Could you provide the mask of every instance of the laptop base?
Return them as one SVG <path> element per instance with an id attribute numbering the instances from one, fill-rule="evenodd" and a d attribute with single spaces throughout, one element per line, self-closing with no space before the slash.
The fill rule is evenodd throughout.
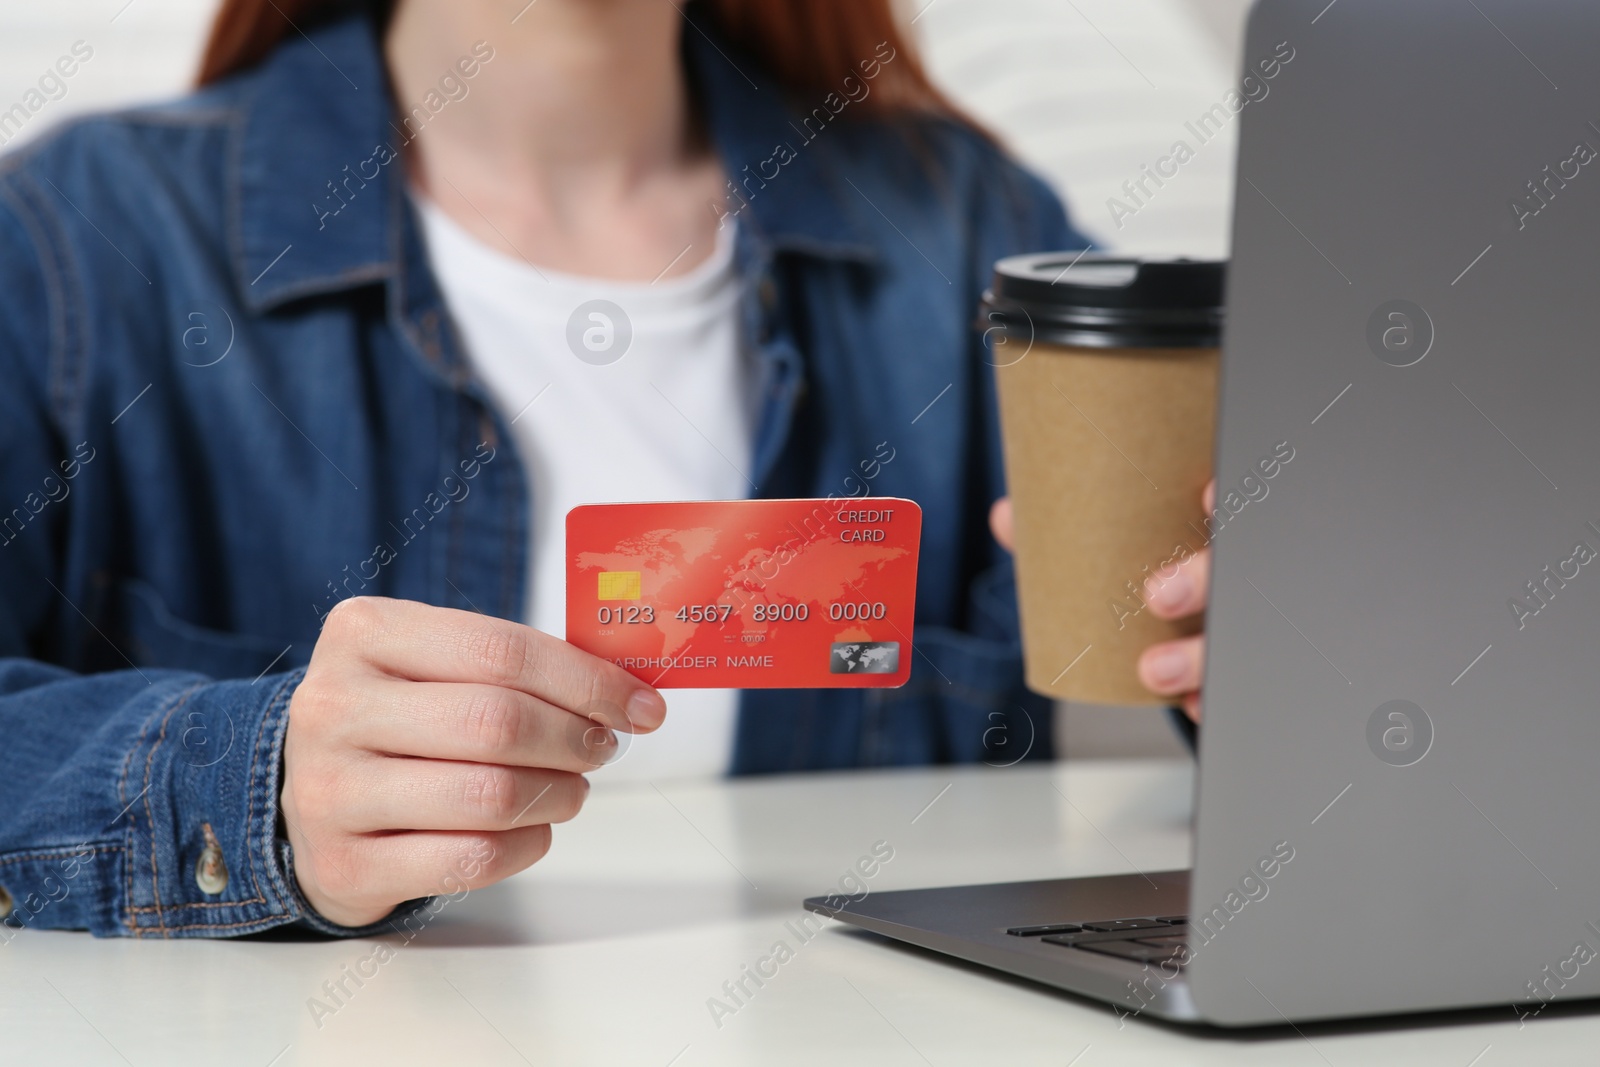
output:
<path id="1" fill-rule="evenodd" d="M 1054 933 L 1055 928 L 1158 915 L 1176 923 L 1189 907 L 1189 873 L 1183 870 L 1139 874 L 878 892 L 858 901 L 819 897 L 805 900 L 807 909 L 875 933 L 1060 989 L 1111 1003 L 1120 1012 L 1182 1022 L 1202 1022 L 1179 966 L 1127 959 L 1067 943 L 1073 936 Z M 1159 929 L 1152 925 L 1148 931 L 1128 931 L 1127 941 L 1141 933 L 1170 934 L 1182 926 Z M 1036 927 L 1051 928 L 1051 932 L 1016 934 L 1007 931 Z"/>

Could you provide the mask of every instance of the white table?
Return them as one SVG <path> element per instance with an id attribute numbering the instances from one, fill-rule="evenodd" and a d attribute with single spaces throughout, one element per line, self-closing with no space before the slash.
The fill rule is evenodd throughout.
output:
<path id="1" fill-rule="evenodd" d="M 802 944 L 786 924 L 800 917 L 799 899 L 826 889 L 879 840 L 895 851 L 871 882 L 873 890 L 1181 867 L 1187 863 L 1191 770 L 1184 764 L 1105 762 L 1000 771 L 986 768 L 831 774 L 719 784 L 605 785 L 602 772 L 582 817 L 557 831 L 553 853 L 530 872 L 450 905 L 380 967 L 333 1013 L 316 1019 L 307 1001 L 374 950 L 374 942 L 99 941 L 78 933 L 24 932 L 0 949 L 0 1064 L 268 1066 L 299 1064 L 586 1064 L 697 1067 L 708 1064 L 1027 1065 L 1191 1064 L 1448 1065 L 1452 1067 L 1593 1062 L 1600 1043 L 1600 1014 L 1552 1010 L 1520 1029 L 1510 1009 L 1441 1021 L 1327 1026 L 1255 1036 L 1204 1034 L 1139 1020 L 1120 1025 L 1109 1008 L 883 942 L 835 925 Z M 706 1003 L 782 939 L 794 956 L 718 1026 Z"/>

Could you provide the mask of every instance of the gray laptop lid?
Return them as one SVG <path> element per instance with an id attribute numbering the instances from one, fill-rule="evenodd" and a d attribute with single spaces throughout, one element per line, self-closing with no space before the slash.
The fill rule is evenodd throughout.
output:
<path id="1" fill-rule="evenodd" d="M 1262 0 L 1249 23 L 1247 65 L 1293 50 L 1261 98 L 1244 105 L 1217 468 L 1224 514 L 1214 521 L 1215 580 L 1198 795 L 1192 992 L 1203 1014 L 1228 1024 L 1498 1003 L 1600 995 L 1600 742 L 1600 261 L 1600 3 L 1570 0 Z"/>

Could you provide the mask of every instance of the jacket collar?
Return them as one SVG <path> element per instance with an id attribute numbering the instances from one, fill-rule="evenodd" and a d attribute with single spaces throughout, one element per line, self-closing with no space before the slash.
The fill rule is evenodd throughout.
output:
<path id="1" fill-rule="evenodd" d="M 389 280 L 397 276 L 405 176 L 401 150 L 408 134 L 394 124 L 390 90 L 373 22 L 363 15 L 350 15 L 283 43 L 248 80 L 234 169 L 234 261 L 239 287 L 250 307 L 261 311 L 294 299 Z M 685 21 L 684 54 L 714 144 L 730 177 L 729 212 L 761 242 L 778 251 L 833 259 L 872 261 L 873 247 L 854 227 L 825 136 L 810 144 L 786 106 L 781 89 L 749 58 L 722 40 L 703 16 Z"/>
<path id="2" fill-rule="evenodd" d="M 301 296 L 340 290 L 391 277 L 395 269 L 391 199 L 405 184 L 398 152 L 402 139 L 389 127 L 390 93 L 372 24 L 363 16 L 349 16 L 283 43 L 249 80 L 236 162 L 235 232 L 238 283 L 248 305 L 259 311 Z"/>

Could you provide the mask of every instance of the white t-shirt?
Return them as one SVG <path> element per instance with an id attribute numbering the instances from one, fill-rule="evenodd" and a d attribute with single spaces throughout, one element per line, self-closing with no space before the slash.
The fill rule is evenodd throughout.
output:
<path id="1" fill-rule="evenodd" d="M 746 496 L 752 446 L 753 404 L 738 323 L 739 279 L 733 267 L 733 227 L 722 228 L 713 254 L 687 275 L 652 283 L 597 280 L 535 267 L 484 244 L 420 196 L 415 198 L 434 270 L 474 370 L 510 424 L 513 442 L 531 480 L 530 587 L 524 622 L 553 635 L 565 634 L 565 516 L 572 507 L 586 503 L 737 498 Z M 623 755 L 600 772 L 608 780 L 723 774 L 729 769 L 738 693 L 724 690 L 664 690 L 670 711 L 665 725 L 654 735 L 621 738 Z"/>

